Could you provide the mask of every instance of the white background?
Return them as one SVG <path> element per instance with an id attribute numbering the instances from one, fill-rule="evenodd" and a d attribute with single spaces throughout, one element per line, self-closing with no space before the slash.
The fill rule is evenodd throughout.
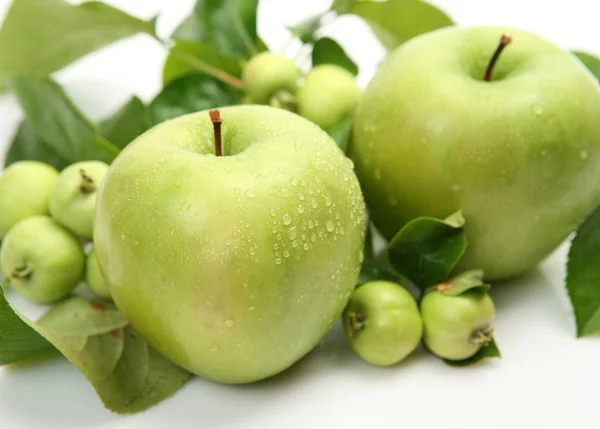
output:
<path id="1" fill-rule="evenodd" d="M 452 368 L 420 350 L 395 368 L 375 368 L 361 362 L 350 350 L 338 326 L 315 351 L 286 372 L 270 380 L 246 386 L 221 386 L 195 377 L 172 398 L 142 414 L 122 418 L 105 411 L 86 380 L 64 359 L 57 358 L 40 365 L 27 364 L 0 369 L 0 428 L 188 428 L 303 428 L 376 428 L 497 429 L 520 428 L 537 429 L 600 428 L 600 409 L 597 392 L 600 385 L 600 337 L 575 340 L 573 316 L 564 288 L 565 245 L 539 268 L 520 280 L 492 288 L 497 310 L 496 338 L 504 359 L 490 361 L 468 368 Z M 166 52 L 146 36 L 138 36 L 103 50 L 79 62 L 59 74 L 59 80 L 67 86 L 74 97 L 93 118 L 103 117 L 133 93 L 148 101 L 160 89 L 160 71 Z M 501 24 L 521 27 L 540 33 L 566 48 L 582 49 L 600 55 L 600 28 L 594 0 L 547 1 L 539 0 L 435 0 L 461 25 Z M 279 50 L 289 38 L 285 26 L 329 7 L 328 0 L 260 0 L 259 33 L 272 49 Z M 363 23 L 346 16 L 328 26 L 323 33 L 337 38 L 361 67 L 360 84 L 367 84 L 384 52 Z M 115 0 L 108 2 L 145 19 L 160 12 L 159 33 L 166 36 L 193 6 L 190 0 Z M 22 114 L 10 95 L 0 97 L 0 155 L 7 145 Z M 11 300 L 31 314 L 38 312 L 12 295 Z M 0 18 L 5 14 L 9 1 L 0 0 Z M 298 45 L 292 45 L 287 53 L 293 55 Z"/>

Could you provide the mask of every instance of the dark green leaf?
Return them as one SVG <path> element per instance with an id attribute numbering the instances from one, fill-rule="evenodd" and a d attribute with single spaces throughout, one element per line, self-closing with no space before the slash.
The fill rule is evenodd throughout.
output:
<path id="1" fill-rule="evenodd" d="M 100 134 L 117 146 L 122 149 L 137 137 L 147 130 L 150 126 L 149 112 L 143 102 L 135 96 L 114 114 L 99 124 Z"/>
<path id="2" fill-rule="evenodd" d="M 361 285 L 370 281 L 383 280 L 396 282 L 397 280 L 391 273 L 386 270 L 382 268 L 375 267 L 363 265 L 360 272 L 359 277 L 356 283 L 357 285 Z"/>
<path id="3" fill-rule="evenodd" d="M 320 28 L 322 24 L 323 18 L 329 13 L 327 12 L 312 16 L 293 26 L 288 27 L 289 31 L 295 36 L 299 38 L 304 44 L 313 43 L 316 39 L 315 34 Z"/>
<path id="4" fill-rule="evenodd" d="M 588 69 L 597 79 L 600 79 L 600 59 L 596 58 L 596 57 L 586 53 L 582 52 L 574 51 L 573 53 Z"/>
<path id="5" fill-rule="evenodd" d="M 94 1 L 73 6 L 62 0 L 14 0 L 0 31 L 0 74 L 15 76 L 31 76 L 42 77 L 62 68 L 77 59 L 91 52 L 118 40 L 143 31 L 154 36 L 154 21 L 143 21 L 125 14 L 119 10 L 100 2 Z"/>
<path id="6" fill-rule="evenodd" d="M 394 237 L 389 244 L 387 251 L 389 263 L 393 270 L 400 276 L 410 281 L 422 289 L 445 281 L 454 267 L 466 250 L 467 242 L 462 227 L 464 220 L 458 212 L 446 220 L 441 220 L 428 217 L 421 217 L 414 219 L 405 225 Z"/>
<path id="7" fill-rule="evenodd" d="M 232 58 L 226 57 L 219 53 L 213 45 L 207 42 L 179 41 L 172 47 L 163 69 L 163 81 L 165 85 L 170 82 L 178 78 L 188 74 L 202 72 L 213 75 L 221 73 L 225 73 L 238 79 L 242 73 L 242 68 L 240 62 Z"/>
<path id="8" fill-rule="evenodd" d="M 329 135 L 333 139 L 343 152 L 345 152 L 347 147 L 348 141 L 350 137 L 352 128 L 352 115 L 348 115 L 338 123 L 326 130 Z"/>
<path id="9" fill-rule="evenodd" d="M 112 303 L 96 302 L 91 302 L 81 297 L 74 297 L 58 303 L 41 318 L 36 322 L 47 331 L 57 335 L 88 336 L 108 333 L 123 328 L 128 325 L 127 321 Z"/>
<path id="10" fill-rule="evenodd" d="M 196 0 L 196 3 L 192 12 L 177 28 L 171 37 L 176 40 L 201 41 L 209 40 L 205 29 L 203 16 L 205 5 L 203 0 Z"/>
<path id="11" fill-rule="evenodd" d="M 240 58 L 240 57 L 247 58 L 257 52 L 256 43 L 257 38 L 256 25 L 256 16 L 258 4 L 258 0 L 203 0 L 204 6 L 203 18 L 204 18 L 205 29 L 216 49 L 225 55 Z"/>
<path id="12" fill-rule="evenodd" d="M 53 166 L 59 170 L 61 170 L 70 164 L 69 162 L 56 153 L 49 144 L 44 141 L 36 134 L 32 126 L 27 121 L 22 121 L 12 142 L 6 155 L 5 162 L 5 166 L 24 160 L 34 160 L 44 162 Z"/>
<path id="13" fill-rule="evenodd" d="M 313 67 L 320 64 L 332 64 L 337 65 L 346 69 L 356 76 L 358 73 L 358 67 L 346 54 L 342 47 L 335 41 L 329 38 L 320 38 L 314 45 L 312 53 L 312 63 Z"/>
<path id="14" fill-rule="evenodd" d="M 168 84 L 163 90 L 150 104 L 150 110 L 153 124 L 157 124 L 166 120 L 185 114 L 213 108 L 237 104 L 240 99 L 240 94 L 221 82 L 209 76 L 201 74 L 191 74 L 180 78 Z"/>
<path id="15" fill-rule="evenodd" d="M 473 270 L 464 272 L 445 282 L 439 283 L 436 288 L 443 294 L 453 296 L 457 296 L 469 290 L 476 288 L 486 293 L 489 289 L 491 287 L 483 282 L 483 278 L 484 274 L 482 270 Z"/>
<path id="16" fill-rule="evenodd" d="M 453 21 L 443 12 L 434 6 L 421 0 L 389 0 L 384 2 L 360 1 L 351 5 L 347 12 L 362 17 L 387 49 L 392 49 L 412 38 L 421 34 L 440 28 L 453 25 Z"/>
<path id="17" fill-rule="evenodd" d="M 26 119 L 31 125 L 37 135 L 43 136 L 44 141 L 62 158 L 71 162 L 86 160 L 99 160 L 109 163 L 115 158 L 119 151 L 117 147 L 102 137 L 97 127 L 86 118 L 77 108 L 68 97 L 60 85 L 48 78 L 39 79 L 20 77 L 10 79 L 9 83 L 16 96 L 25 112 Z"/>
<path id="18" fill-rule="evenodd" d="M 577 332 L 577 336 L 580 337 L 600 332 L 600 206 L 590 215 L 580 227 L 572 242 L 568 257 L 566 287 L 574 310 Z"/>
<path id="19" fill-rule="evenodd" d="M 0 283 L 0 365 L 17 362 L 55 349 L 49 342 L 31 327 L 27 320 L 22 317 L 12 309 L 6 300 L 4 293 L 3 287 Z"/>
<path id="20" fill-rule="evenodd" d="M 125 348 L 123 355 L 111 376 L 102 382 L 94 383 L 94 387 L 107 408 L 119 414 L 129 414 L 142 411 L 173 395 L 185 382 L 191 376 L 188 372 L 173 364 L 147 345 L 146 341 L 132 328 L 128 326 L 125 330 Z"/>
<path id="21" fill-rule="evenodd" d="M 486 347 L 482 347 L 476 354 L 471 357 L 464 360 L 458 361 L 444 360 L 448 365 L 461 367 L 464 366 L 468 366 L 476 363 L 486 358 L 500 358 L 501 356 L 500 352 L 493 338 Z"/>

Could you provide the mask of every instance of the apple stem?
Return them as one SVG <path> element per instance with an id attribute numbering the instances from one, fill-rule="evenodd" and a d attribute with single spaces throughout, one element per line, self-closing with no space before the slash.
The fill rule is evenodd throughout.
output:
<path id="1" fill-rule="evenodd" d="M 23 263 L 23 264 L 16 267 L 12 270 L 11 275 L 12 278 L 23 279 L 27 279 L 32 276 L 33 270 L 33 269 L 25 263 Z"/>
<path id="2" fill-rule="evenodd" d="M 363 314 L 354 312 L 350 312 L 349 316 L 349 320 L 351 328 L 356 331 L 360 331 L 364 329 L 364 323 L 365 319 Z"/>
<path id="3" fill-rule="evenodd" d="M 501 35 L 500 42 L 490 61 L 484 76 L 484 81 L 492 81 L 492 73 L 495 65 L 500 55 L 506 46 L 512 42 L 512 37 L 505 35 Z"/>
<path id="4" fill-rule="evenodd" d="M 82 169 L 79 170 L 81 177 L 81 182 L 79 187 L 82 193 L 88 194 L 96 191 L 96 186 L 92 178 L 86 174 L 86 172 Z"/>
<path id="5" fill-rule="evenodd" d="M 489 326 L 484 326 L 486 327 L 478 328 L 473 331 L 468 341 L 472 344 L 478 345 L 482 347 L 487 347 L 492 339 L 493 333 L 494 332 L 493 328 Z"/>
<path id="6" fill-rule="evenodd" d="M 210 118 L 213 124 L 214 132 L 214 136 L 215 150 L 216 156 L 222 156 L 222 144 L 221 125 L 223 121 L 220 116 L 220 111 L 217 109 L 209 111 Z"/>

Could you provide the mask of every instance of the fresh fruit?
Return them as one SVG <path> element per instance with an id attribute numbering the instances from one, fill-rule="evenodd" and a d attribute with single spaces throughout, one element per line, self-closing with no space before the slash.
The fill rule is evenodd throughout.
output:
<path id="1" fill-rule="evenodd" d="M 18 222 L 28 217 L 47 214 L 50 194 L 58 176 L 58 171 L 49 165 L 35 161 L 21 161 L 9 166 L 0 177 L 0 241 L 9 230 Z"/>
<path id="2" fill-rule="evenodd" d="M 355 352 L 363 359 L 371 364 L 384 366 L 396 364 L 406 358 L 419 344 L 422 336 L 423 328 L 420 314 L 416 301 L 408 291 L 396 283 L 385 281 L 372 281 L 359 286 L 352 295 L 343 315 L 343 325 L 346 333 Z"/>
<path id="3" fill-rule="evenodd" d="M 354 287 L 361 264 L 365 224 L 364 202 L 351 164 L 325 132 L 308 121 L 288 111 L 266 106 L 236 106 L 221 109 L 223 125 L 217 111 L 193 113 L 158 125 L 130 144 L 114 161 L 99 192 L 94 234 L 94 242 L 101 271 L 117 306 L 153 346 L 172 361 L 194 373 L 219 382 L 242 383 L 262 379 L 286 369 L 315 346 L 340 315 Z"/>
<path id="4" fill-rule="evenodd" d="M 98 263 L 95 248 L 89 254 L 86 261 L 85 276 L 86 282 L 89 287 L 92 291 L 95 294 L 99 297 L 105 299 L 111 299 L 110 292 L 107 287 L 101 272 Z"/>
<path id="5" fill-rule="evenodd" d="M 463 360 L 472 356 L 476 353 L 491 340 L 493 332 L 493 323 L 495 315 L 495 307 L 489 295 L 481 289 L 475 288 L 455 296 L 447 295 L 435 289 L 425 295 L 421 303 L 421 312 L 424 328 L 424 342 L 428 349 L 437 356 L 450 360 Z"/>
<path id="6" fill-rule="evenodd" d="M 93 234 L 93 227 L 97 194 L 98 187 L 109 168 L 108 164 L 98 161 L 85 161 L 73 164 L 63 170 L 55 184 L 50 197 L 50 213 L 57 222 L 84 238 L 91 238 Z"/>
<path id="7" fill-rule="evenodd" d="M 68 296 L 80 280 L 83 273 L 85 257 L 82 248 L 78 239 L 48 216 L 34 216 L 21 221 L 14 226 L 5 237 L 0 248 L 0 270 L 11 287 L 26 298 L 36 303 L 50 303 Z"/>
<path id="8" fill-rule="evenodd" d="M 390 55 L 365 91 L 356 111 L 353 135 L 352 154 L 373 221 L 389 240 L 409 220 L 419 216 L 445 217 L 461 209 L 465 217 L 469 248 L 458 269 L 484 269 L 487 281 L 506 279 L 520 274 L 534 267 L 562 242 L 578 224 L 600 201 L 600 91 L 596 80 L 575 57 L 542 38 L 521 30 L 495 27 L 443 29 L 411 40 Z M 512 43 L 506 36 L 501 45 L 506 46 L 493 65 L 491 60 L 502 34 L 512 36 Z M 491 81 L 483 79 L 489 67 Z"/>
<path id="9" fill-rule="evenodd" d="M 325 129 L 333 126 L 352 113 L 360 96 L 360 91 L 352 74 L 340 66 L 326 64 L 315 66 L 307 76 L 304 83 L 298 91 L 297 97 L 298 113 L 321 127 Z"/>
<path id="10" fill-rule="evenodd" d="M 301 72 L 293 61 L 283 55 L 269 52 L 263 52 L 251 58 L 245 66 L 243 72 L 243 76 L 244 88 L 253 101 L 260 104 L 268 104 L 274 96 L 276 101 L 280 98 L 278 94 L 284 96 L 296 94 L 298 82 L 301 76 Z"/>

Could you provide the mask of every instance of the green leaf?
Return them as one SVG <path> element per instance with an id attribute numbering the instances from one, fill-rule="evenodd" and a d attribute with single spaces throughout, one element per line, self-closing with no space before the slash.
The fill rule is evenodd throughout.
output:
<path id="1" fill-rule="evenodd" d="M 208 40 L 208 35 L 205 29 L 203 19 L 204 8 L 205 8 L 204 0 L 197 0 L 192 12 L 177 28 L 170 38 L 177 40 L 202 41 Z"/>
<path id="2" fill-rule="evenodd" d="M 600 332 L 600 206 L 591 214 L 579 228 L 575 237 L 572 242 L 568 256 L 566 286 L 575 315 L 577 336 L 582 337 Z"/>
<path id="3" fill-rule="evenodd" d="M 334 0 L 334 1 L 331 7 L 331 11 L 332 10 L 342 14 L 347 12 L 351 9 L 353 5 L 359 1 L 360 0 Z"/>
<path id="4" fill-rule="evenodd" d="M 120 151 L 117 147 L 102 137 L 97 127 L 82 114 L 68 97 L 60 85 L 48 78 L 37 79 L 22 77 L 9 79 L 9 83 L 25 113 L 26 119 L 31 125 L 37 135 L 42 136 L 45 142 L 62 158 L 72 163 L 84 160 L 99 160 L 110 163 Z"/>
<path id="5" fill-rule="evenodd" d="M 0 297 L 0 364 L 15 362 L 45 351 L 53 350 L 52 344 L 89 380 L 104 404 L 111 411 L 122 414 L 140 412 L 158 403 L 174 394 L 190 376 L 188 372 L 178 367 L 159 354 L 130 326 L 124 326 L 123 316 L 116 316 L 116 310 L 111 304 L 104 304 L 104 309 L 93 305 L 81 298 L 72 298 L 54 307 L 35 324 L 12 309 L 1 292 Z M 83 332 L 103 332 L 95 335 L 84 335 Z"/>
<path id="6" fill-rule="evenodd" d="M 59 170 L 61 170 L 70 164 L 67 160 L 58 155 L 54 149 L 36 134 L 32 126 L 26 121 L 22 121 L 12 142 L 6 155 L 5 162 L 5 166 L 24 160 L 34 160 L 44 162 L 53 166 Z"/>
<path id="7" fill-rule="evenodd" d="M 313 67 L 320 64 L 332 64 L 337 65 L 346 69 L 356 76 L 358 73 L 358 67 L 347 55 L 341 46 L 335 41 L 329 38 L 320 38 L 314 45 L 312 53 L 312 63 Z"/>
<path id="8" fill-rule="evenodd" d="M 357 2 L 350 6 L 347 12 L 357 15 L 364 19 L 387 49 L 392 49 L 412 38 L 421 34 L 454 24 L 452 20 L 442 11 L 430 4 L 420 0 L 389 0 L 384 2 L 364 1 Z"/>
<path id="9" fill-rule="evenodd" d="M 37 332 L 17 313 L 11 308 L 5 297 L 3 287 L 0 283 L 0 365 L 17 362 L 55 349 L 50 342 L 49 342 Z"/>
<path id="10" fill-rule="evenodd" d="M 577 51 L 571 52 L 580 60 L 597 79 L 600 79 L 600 59 L 596 58 L 596 57 L 586 53 Z"/>
<path id="11" fill-rule="evenodd" d="M 42 77 L 62 68 L 77 59 L 91 52 L 118 40 L 142 32 L 154 35 L 154 21 L 143 21 L 128 15 L 119 10 L 100 2 L 94 1 L 73 6 L 62 0 L 14 0 L 0 31 L 0 74 L 12 76 L 31 76 Z"/>
<path id="12" fill-rule="evenodd" d="M 472 270 L 464 272 L 445 282 L 440 283 L 436 286 L 439 292 L 446 295 L 457 296 L 469 290 L 476 288 L 486 293 L 489 289 L 491 287 L 483 282 L 483 278 L 484 274 L 483 270 Z"/>
<path id="13" fill-rule="evenodd" d="M 236 60 L 223 55 L 211 44 L 207 42 L 178 41 L 171 49 L 164 66 L 163 71 L 163 81 L 165 85 L 170 82 L 185 75 L 199 72 L 199 71 L 214 75 L 218 75 L 223 73 L 238 78 L 242 76 L 242 68 L 240 62 Z"/>
<path id="14" fill-rule="evenodd" d="M 133 97 L 129 101 L 114 114 L 100 123 L 99 127 L 101 135 L 116 145 L 120 149 L 124 148 L 137 137 L 150 128 L 150 121 L 148 109 L 142 101 L 137 97 Z"/>
<path id="15" fill-rule="evenodd" d="M 203 0 L 204 6 L 204 10 L 203 15 L 206 33 L 208 34 L 217 51 L 221 52 L 225 55 L 238 58 L 247 58 L 257 52 L 256 43 L 257 39 L 256 22 L 256 17 L 258 4 L 258 0 Z"/>
<path id="16" fill-rule="evenodd" d="M 382 280 L 396 282 L 397 280 L 393 275 L 386 270 L 382 268 L 363 265 L 360 272 L 359 277 L 356 283 L 357 287 L 358 286 L 371 281 Z"/>
<path id="17" fill-rule="evenodd" d="M 303 43 L 307 44 L 312 43 L 316 40 L 315 34 L 321 27 L 323 19 L 329 12 L 325 12 L 310 17 L 293 26 L 289 26 L 288 29 L 293 35 L 300 39 Z"/>
<path id="18" fill-rule="evenodd" d="M 124 316 L 120 313 L 114 305 L 110 303 L 98 302 L 91 302 L 81 297 L 74 297 L 67 300 L 55 304 L 37 323 L 49 332 L 59 335 L 86 336 L 104 334 L 126 327 L 128 323 Z"/>
<path id="19" fill-rule="evenodd" d="M 491 340 L 486 347 L 482 347 L 476 354 L 469 358 L 460 361 L 444 360 L 448 365 L 459 367 L 472 365 L 486 358 L 501 358 L 501 354 L 494 339 Z"/>
<path id="20" fill-rule="evenodd" d="M 185 114 L 208 109 L 225 106 L 232 105 L 239 103 L 240 97 L 239 93 L 223 83 L 209 76 L 201 74 L 190 74 L 182 77 L 170 83 L 163 89 L 150 104 L 150 111 L 153 124 L 157 124 L 166 120 Z"/>
<path id="21" fill-rule="evenodd" d="M 466 238 L 462 228 L 464 221 L 460 213 L 456 213 L 446 220 L 442 220 L 429 217 L 421 217 L 413 219 L 400 230 L 389 243 L 387 250 L 388 259 L 391 267 L 398 275 L 412 282 L 422 289 L 445 281 L 456 264 L 464 254 L 467 244 Z"/>
<path id="22" fill-rule="evenodd" d="M 332 139 L 333 139 L 343 152 L 346 152 L 346 150 L 351 133 L 352 129 L 352 115 L 348 115 L 338 123 L 327 129 L 326 131 Z"/>

